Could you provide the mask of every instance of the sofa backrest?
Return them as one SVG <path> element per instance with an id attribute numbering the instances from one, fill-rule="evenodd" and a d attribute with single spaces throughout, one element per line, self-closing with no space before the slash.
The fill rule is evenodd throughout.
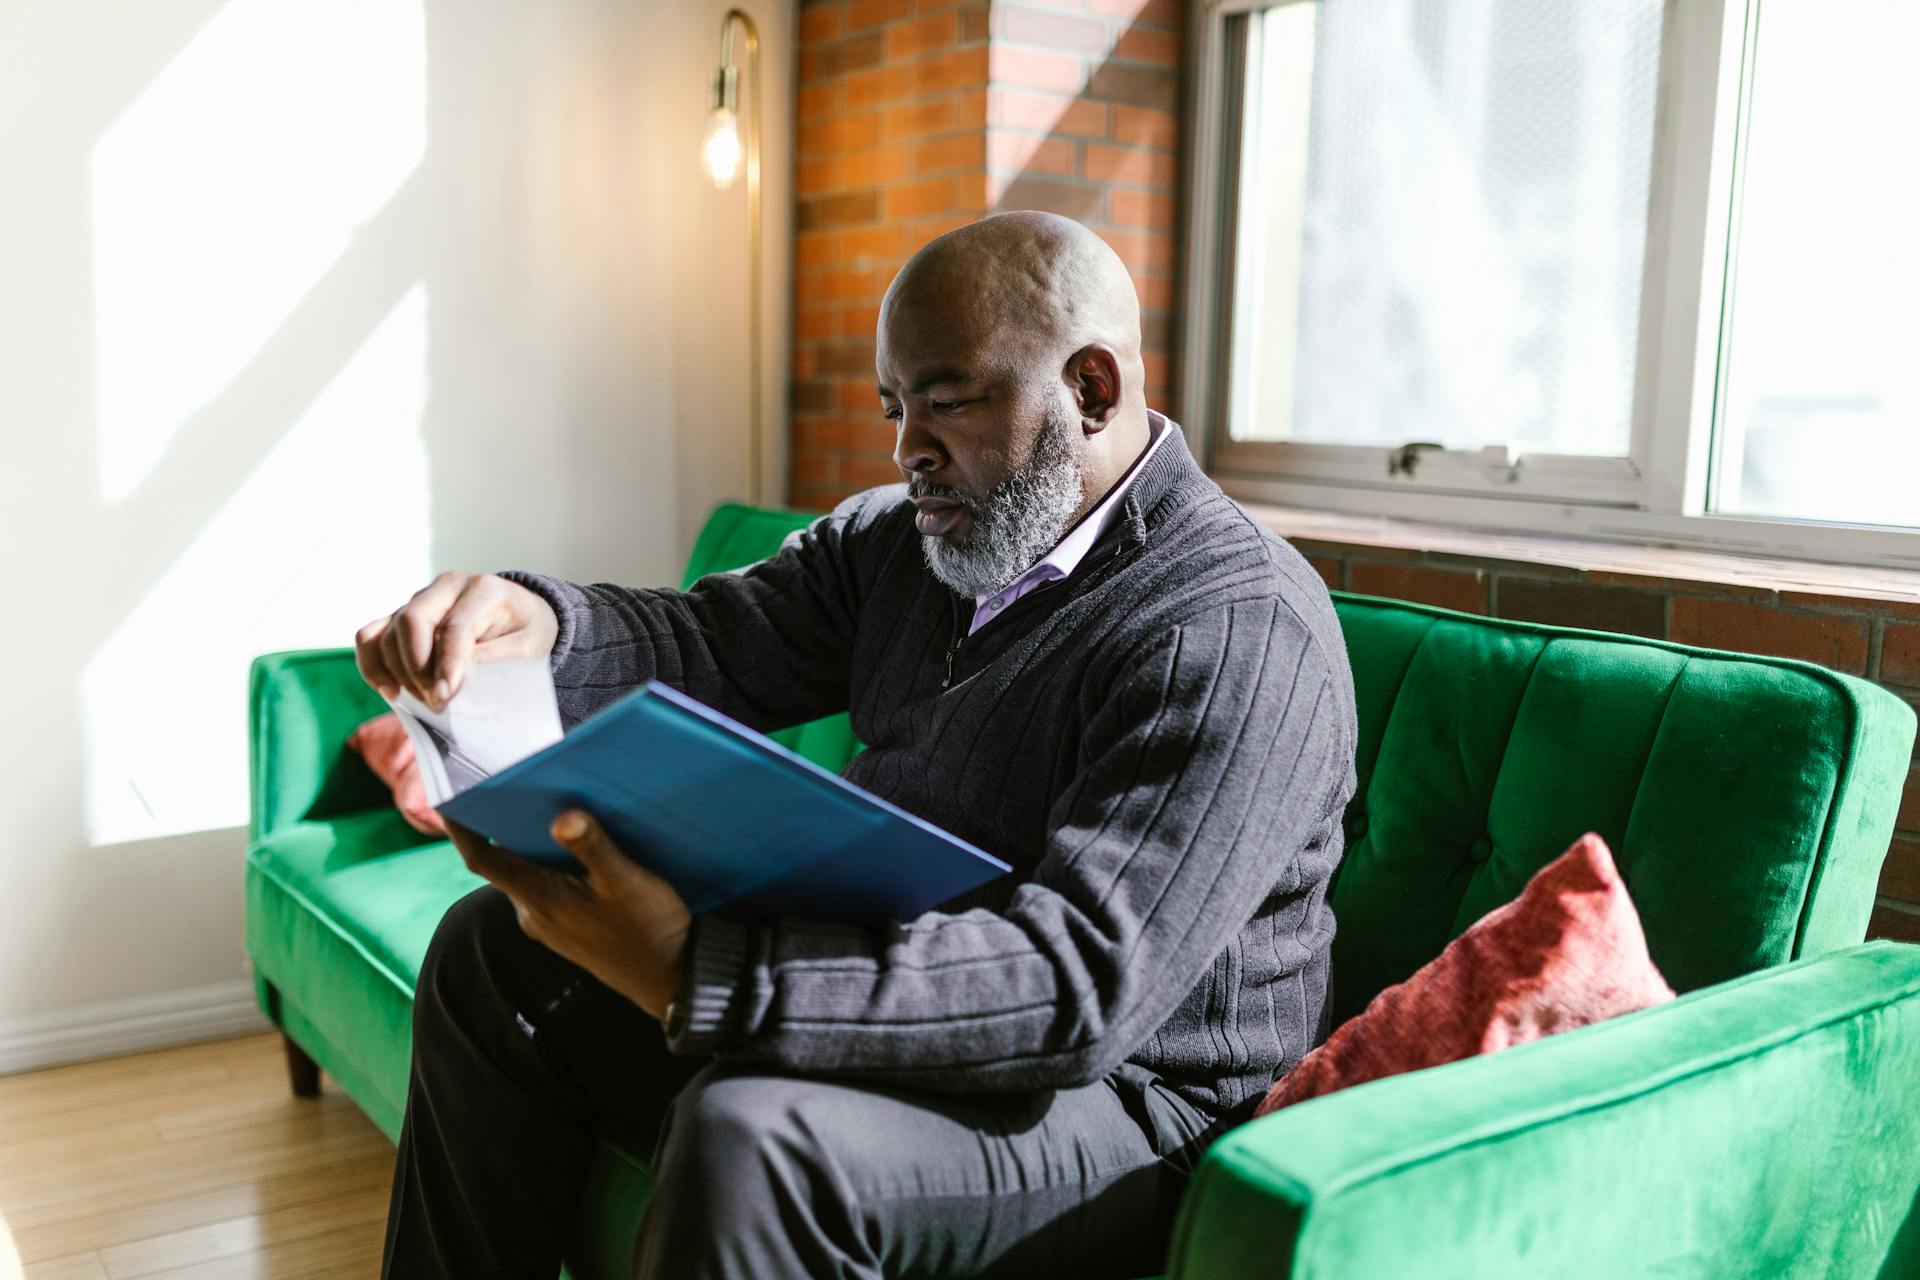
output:
<path id="1" fill-rule="evenodd" d="M 1330 892 L 1335 914 L 1333 1018 L 1350 1017 L 1381 989 L 1408 976 L 1484 913 L 1514 897 L 1531 875 L 1589 829 L 1607 839 L 1642 918 L 1652 956 L 1676 990 L 1691 990 L 1769 965 L 1858 942 L 1863 938 L 1915 734 L 1913 711 L 1883 689 L 1806 663 L 1696 649 L 1657 641 L 1482 618 L 1393 601 L 1335 595 L 1355 678 L 1359 722 L 1358 791 L 1346 814 L 1347 850 Z"/>
<path id="2" fill-rule="evenodd" d="M 388 709 L 383 699 L 362 679 L 348 649 L 331 648 L 268 653 L 255 659 L 250 668 L 249 706 L 250 736 L 250 845 L 289 823 L 341 815 L 391 804 L 391 793 L 344 745 L 358 725 Z"/>
<path id="3" fill-rule="evenodd" d="M 708 574 L 733 570 L 773 556 L 788 535 L 812 522 L 818 515 L 778 509 L 760 508 L 726 502 L 715 509 L 697 538 L 682 585 L 687 588 Z M 774 732 L 768 736 L 823 768 L 839 771 L 860 748 L 845 714 L 841 714 Z"/>

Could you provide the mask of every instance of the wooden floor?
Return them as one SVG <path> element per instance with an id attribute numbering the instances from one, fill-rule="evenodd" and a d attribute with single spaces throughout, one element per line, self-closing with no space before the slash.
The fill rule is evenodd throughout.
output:
<path id="1" fill-rule="evenodd" d="M 377 1274 L 394 1150 L 330 1079 L 320 1099 L 296 1099 L 289 1094 L 278 1035 L 260 1035 L 0 1078 L 0 1280 L 120 1280 L 192 1277 L 210 1280 L 364 1280 Z"/>

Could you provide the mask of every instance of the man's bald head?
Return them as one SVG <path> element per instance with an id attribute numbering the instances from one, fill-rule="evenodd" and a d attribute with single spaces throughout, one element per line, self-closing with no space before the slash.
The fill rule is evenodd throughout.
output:
<path id="1" fill-rule="evenodd" d="M 894 459 L 908 478 L 928 561 L 936 576 L 963 595 L 999 588 L 1032 564 L 1128 470 L 1151 438 L 1143 387 L 1138 301 L 1124 264 L 1100 238 L 1070 219 L 1024 211 L 990 217 L 940 236 L 915 254 L 893 281 L 880 308 L 876 348 L 877 387 L 886 416 L 898 425 Z"/>
<path id="2" fill-rule="evenodd" d="M 1099 236 L 1071 219 L 1044 212 L 1020 211 L 991 216 L 939 236 L 920 249 L 897 274 L 881 304 L 880 325 L 884 332 L 890 320 L 906 320 L 924 309 L 942 324 L 980 337 L 1006 359 L 1051 364 L 1086 346 L 1103 344 L 1116 354 L 1137 397 L 1143 379 L 1138 297 L 1124 263 Z"/>

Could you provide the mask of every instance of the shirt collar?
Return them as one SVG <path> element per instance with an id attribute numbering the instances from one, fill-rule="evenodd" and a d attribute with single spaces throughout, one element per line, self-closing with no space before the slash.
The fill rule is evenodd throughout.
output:
<path id="1" fill-rule="evenodd" d="M 997 596 L 1016 598 L 1039 583 L 1067 578 L 1074 572 L 1096 542 L 1119 517 L 1125 497 L 1142 468 L 1171 434 L 1168 420 L 1156 411 L 1148 410 L 1151 438 L 1137 459 L 1094 508 L 1079 520 L 1042 559 L 1005 588 L 976 596 L 976 608 L 983 608 Z"/>

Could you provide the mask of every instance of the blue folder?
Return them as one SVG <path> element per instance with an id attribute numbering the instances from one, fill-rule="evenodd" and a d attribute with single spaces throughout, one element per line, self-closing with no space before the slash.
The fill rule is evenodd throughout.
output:
<path id="1" fill-rule="evenodd" d="M 526 857 L 567 868 L 577 864 L 549 835 L 549 823 L 568 807 L 595 814 L 618 848 L 674 885 L 693 913 L 712 911 L 747 920 L 787 915 L 856 922 L 909 918 L 1012 869 L 1008 864 L 898 808 L 671 688 L 651 682 L 593 715 L 558 742 L 461 792 L 438 809 L 449 818 Z"/>

